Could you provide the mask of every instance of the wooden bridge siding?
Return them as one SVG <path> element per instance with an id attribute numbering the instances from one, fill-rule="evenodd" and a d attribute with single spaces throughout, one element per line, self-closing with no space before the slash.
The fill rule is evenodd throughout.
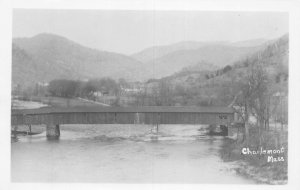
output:
<path id="1" fill-rule="evenodd" d="M 157 124 L 158 122 L 158 113 L 142 113 L 143 116 L 144 114 L 144 121 L 141 121 L 141 123 L 148 124 Z"/>
<path id="2" fill-rule="evenodd" d="M 131 124 L 135 123 L 135 113 L 117 113 L 116 116 L 116 123 L 121 124 Z"/>
<path id="3" fill-rule="evenodd" d="M 228 114 L 208 113 L 161 113 L 159 123 L 164 124 L 214 124 L 219 123 L 217 124 L 225 123 L 223 124 L 228 123 L 233 121 L 233 117 L 232 114 Z M 227 119 L 220 119 L 219 117 L 220 115 L 225 116 L 227 116 Z"/>
<path id="4" fill-rule="evenodd" d="M 47 114 L 25 115 L 12 115 L 11 121 L 13 125 L 24 125 L 55 124 L 112 124 L 116 123 L 123 124 L 131 124 L 135 123 L 136 117 L 136 113 L 125 113 L 103 112 L 97 112 L 93 113 L 55 113 Z M 139 113 L 139 122 L 146 124 L 210 124 L 219 124 L 223 123 L 225 124 L 233 121 L 233 114 L 227 113 L 223 114 L 215 113 L 178 113 L 180 112 L 172 113 L 167 112 L 165 113 L 153 113 Z M 226 120 L 219 118 L 219 115 L 227 116 Z"/>

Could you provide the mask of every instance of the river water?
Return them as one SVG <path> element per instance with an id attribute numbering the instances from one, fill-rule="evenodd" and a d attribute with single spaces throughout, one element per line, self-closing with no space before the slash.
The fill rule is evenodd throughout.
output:
<path id="1" fill-rule="evenodd" d="M 227 184 L 229 183 L 240 184 L 248 184 L 255 182 L 237 175 L 234 171 L 235 164 L 221 161 L 218 151 L 224 140 L 224 137 L 213 137 L 205 135 L 205 126 L 187 125 L 163 125 L 159 126 L 159 132 L 155 131 L 155 127 L 148 125 L 61 125 L 61 136 L 59 140 L 47 140 L 45 132 L 37 135 L 29 136 L 20 136 L 11 142 L 11 176 L 13 182 L 91 182 L 114 183 L 217 183 Z"/>
<path id="2" fill-rule="evenodd" d="M 234 172 L 234 168 L 238 166 L 235 163 L 223 162 L 219 155 L 219 150 L 224 141 L 224 137 L 214 137 L 205 135 L 207 126 L 195 125 L 160 125 L 157 132 L 155 126 L 147 125 L 61 125 L 61 135 L 59 140 L 47 140 L 44 126 L 32 126 L 44 132 L 37 135 L 27 136 L 20 136 L 12 139 L 11 148 L 11 178 L 13 182 L 89 182 L 112 183 L 179 183 L 246 184 L 255 183 L 252 180 L 241 177 Z M 46 106 L 37 102 L 13 101 L 14 109 L 36 108 Z"/>

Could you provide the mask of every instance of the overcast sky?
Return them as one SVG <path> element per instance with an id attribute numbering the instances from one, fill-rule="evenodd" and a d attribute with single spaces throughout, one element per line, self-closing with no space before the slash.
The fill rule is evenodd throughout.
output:
<path id="1" fill-rule="evenodd" d="M 272 39 L 280 36 L 288 32 L 288 13 L 262 12 L 215 12 L 193 11 L 110 11 L 88 10 L 35 10 L 15 9 L 13 13 L 13 37 L 31 37 L 40 33 L 51 33 L 63 36 L 88 47 L 109 51 L 127 54 L 131 54 L 154 45 L 164 45 L 184 41 L 237 41 L 261 38 Z"/>

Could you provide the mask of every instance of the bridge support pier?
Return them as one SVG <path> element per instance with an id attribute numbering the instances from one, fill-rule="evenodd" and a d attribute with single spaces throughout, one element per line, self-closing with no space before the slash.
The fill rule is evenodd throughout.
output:
<path id="1" fill-rule="evenodd" d="M 209 127 L 209 135 L 218 136 L 228 136 L 228 125 L 224 125 L 224 124 L 221 125 L 215 124 L 211 125 Z M 216 130 L 219 125 L 221 131 L 219 132 Z"/>
<path id="2" fill-rule="evenodd" d="M 220 125 L 221 131 L 222 129 L 223 136 L 228 136 L 228 125 Z"/>
<path id="3" fill-rule="evenodd" d="M 46 128 L 46 135 L 48 139 L 58 139 L 60 135 L 60 127 L 57 123 L 57 125 L 47 125 Z"/>

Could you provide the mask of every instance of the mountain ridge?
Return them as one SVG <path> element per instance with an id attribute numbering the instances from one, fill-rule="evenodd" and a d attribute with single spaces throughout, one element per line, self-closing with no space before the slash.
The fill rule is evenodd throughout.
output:
<path id="1" fill-rule="evenodd" d="M 124 78 L 130 81 L 145 81 L 152 78 L 158 78 L 165 77 L 189 67 L 198 64 L 196 68 L 199 70 L 213 70 L 219 67 L 230 64 L 248 55 L 257 51 L 262 46 L 248 47 L 236 47 L 232 45 L 228 46 L 231 42 L 218 41 L 220 42 L 207 42 L 185 41 L 163 46 L 163 48 L 173 47 L 162 53 L 165 55 L 149 61 L 142 61 L 138 60 L 133 56 L 131 57 L 123 54 L 112 52 L 99 50 L 92 48 L 86 47 L 65 37 L 59 35 L 47 33 L 42 33 L 32 37 L 24 38 L 14 38 L 12 41 L 13 45 L 12 52 L 12 83 L 26 85 L 41 82 L 48 82 L 51 80 L 59 78 L 82 80 L 105 77 L 110 77 L 114 79 Z M 261 40 L 253 40 L 257 44 Z M 267 43 L 262 41 L 261 43 Z"/>
<path id="2" fill-rule="evenodd" d="M 122 78 L 133 80 L 139 79 L 140 75 L 139 70 L 142 64 L 134 59 L 125 55 L 121 54 L 93 49 L 84 46 L 60 36 L 51 34 L 41 34 L 30 38 L 19 38 L 13 39 L 13 52 L 21 50 L 26 53 L 27 57 L 29 56 L 31 61 L 23 61 L 17 57 L 15 57 L 21 54 L 13 54 L 13 69 L 12 67 L 13 82 L 22 83 L 26 83 L 26 81 L 34 81 L 34 76 L 30 75 L 26 76 L 18 70 L 18 67 L 22 67 L 22 64 L 26 64 L 30 68 L 37 74 L 46 70 L 51 72 L 43 78 L 39 77 L 39 80 L 48 81 L 60 77 L 74 79 L 97 78 L 103 77 Z M 20 75 L 24 76 L 24 80 L 17 79 L 19 74 Z M 67 71 L 67 75 L 63 74 Z"/>

